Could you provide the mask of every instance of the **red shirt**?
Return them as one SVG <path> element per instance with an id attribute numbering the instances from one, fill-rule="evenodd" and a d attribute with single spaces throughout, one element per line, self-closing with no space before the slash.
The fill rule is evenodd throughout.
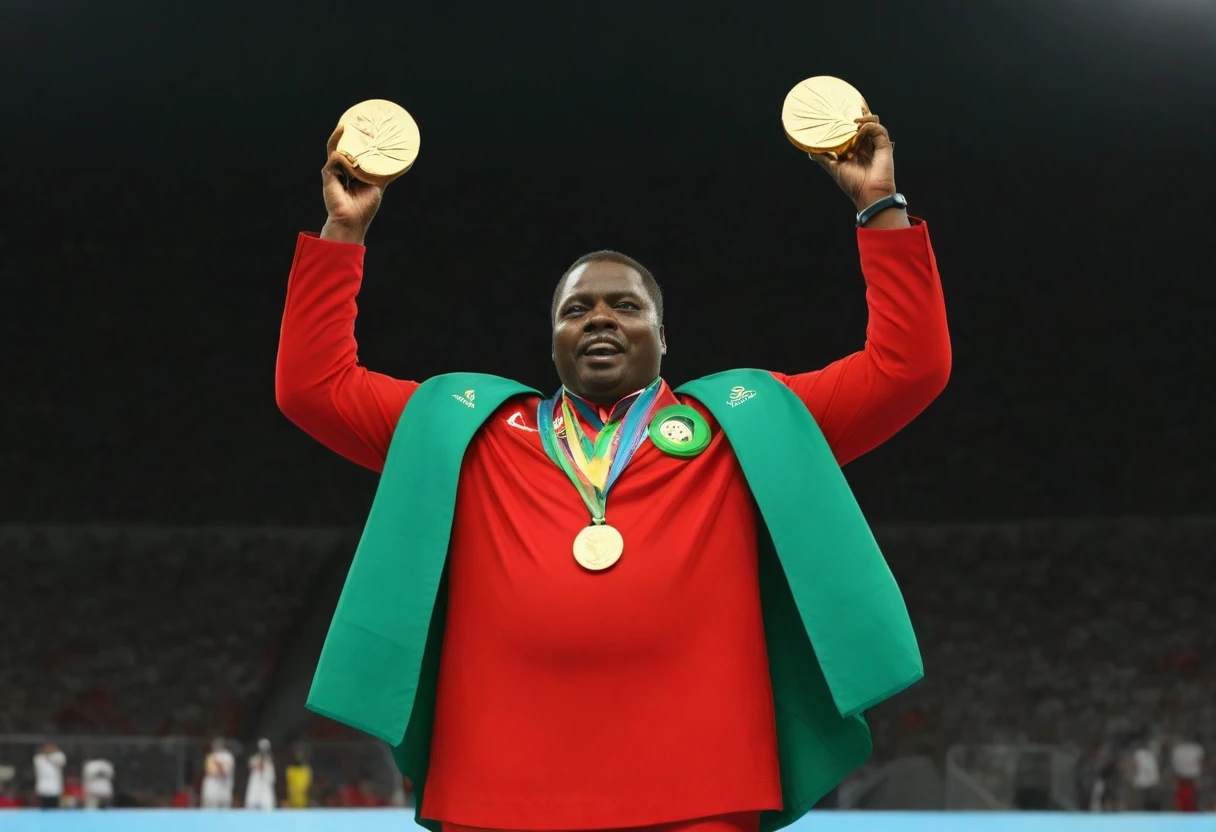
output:
<path id="1" fill-rule="evenodd" d="M 731 448 L 704 407 L 714 436 L 707 450 L 692 459 L 672 458 L 645 442 L 609 494 L 606 517 L 626 538 L 622 560 L 608 572 L 590 573 L 575 564 L 570 546 L 589 515 L 575 488 L 544 452 L 536 425 L 537 398 L 511 399 L 488 419 L 465 453 L 450 547 L 449 609 L 441 664 L 431 765 L 421 814 L 450 824 L 495 829 L 588 829 L 652 825 L 781 807 L 773 708 L 757 581 L 757 533 L 752 498 Z M 870 316 L 865 349 L 816 372 L 774 376 L 806 402 L 842 465 L 879 444 L 914 418 L 941 391 L 949 371 L 950 351 L 940 282 L 924 224 L 909 229 L 858 231 Z M 361 465 L 380 470 L 398 418 L 417 383 L 375 374 L 358 365 L 354 327 L 364 248 L 299 236 L 282 327 L 276 382 L 279 406 L 293 422 L 324 444 Z M 666 387 L 661 405 L 675 401 Z"/>

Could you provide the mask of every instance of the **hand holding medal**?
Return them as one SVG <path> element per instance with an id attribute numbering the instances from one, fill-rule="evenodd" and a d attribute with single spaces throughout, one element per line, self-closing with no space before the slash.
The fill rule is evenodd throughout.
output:
<path id="1" fill-rule="evenodd" d="M 332 156 L 336 154 L 351 176 L 366 184 L 383 187 L 409 170 L 416 159 L 420 148 L 420 133 L 416 123 L 407 111 L 393 102 L 381 99 L 372 99 L 353 106 L 344 113 L 327 144 L 328 153 Z"/>
<path id="2" fill-rule="evenodd" d="M 787 138 L 822 166 L 850 199 L 859 213 L 884 198 L 896 195 L 893 146 L 887 130 L 871 112 L 860 92 L 843 80 L 829 76 L 817 76 L 800 82 L 787 94 L 782 111 L 782 122 Z"/>
<path id="3" fill-rule="evenodd" d="M 344 113 L 327 144 L 328 159 L 322 170 L 323 194 L 328 216 L 320 238 L 342 242 L 362 244 L 369 227 L 378 210 L 387 185 L 410 168 L 417 157 L 420 141 L 417 125 L 405 110 L 389 101 L 374 99 L 357 104 Z"/>

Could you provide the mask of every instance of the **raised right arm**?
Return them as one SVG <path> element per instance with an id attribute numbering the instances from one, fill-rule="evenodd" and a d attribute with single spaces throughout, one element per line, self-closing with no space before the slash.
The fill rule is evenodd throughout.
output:
<path id="1" fill-rule="evenodd" d="M 362 280 L 365 247 L 361 244 L 324 239 L 308 234 L 299 235 L 291 271 L 277 357 L 275 384 L 276 401 L 283 415 L 323 445 L 352 461 L 379 472 L 382 468 L 396 424 L 410 395 L 419 384 L 371 372 L 359 365 L 355 335 L 356 299 Z"/>

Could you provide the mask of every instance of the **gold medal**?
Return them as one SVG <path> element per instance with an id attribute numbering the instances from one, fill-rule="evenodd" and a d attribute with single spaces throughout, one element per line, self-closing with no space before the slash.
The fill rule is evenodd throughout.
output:
<path id="1" fill-rule="evenodd" d="M 859 91 L 843 80 L 830 76 L 819 76 L 803 80 L 789 92 L 783 105 L 782 122 L 787 138 L 798 148 L 812 155 L 831 153 L 842 155 L 851 150 L 857 139 L 859 126 L 854 120 L 869 114 L 867 103 Z"/>
<path id="2" fill-rule="evenodd" d="M 583 528 L 575 538 L 573 548 L 574 557 L 581 566 L 592 571 L 601 571 L 614 565 L 620 559 L 624 545 L 623 536 L 613 527 L 606 524 L 598 524 Z"/>
<path id="3" fill-rule="evenodd" d="M 416 123 L 407 111 L 395 103 L 380 99 L 373 99 L 356 104 L 341 116 L 338 127 L 330 137 L 327 147 L 329 153 L 338 152 L 352 176 L 369 184 L 384 186 L 409 170 L 417 157 L 420 145 L 420 133 Z"/>

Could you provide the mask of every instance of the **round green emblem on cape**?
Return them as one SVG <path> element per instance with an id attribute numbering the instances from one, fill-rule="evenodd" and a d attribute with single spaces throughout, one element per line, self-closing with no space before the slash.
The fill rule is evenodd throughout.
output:
<path id="1" fill-rule="evenodd" d="M 674 405 L 663 409 L 654 416 L 648 429 L 649 437 L 654 445 L 664 452 L 677 457 L 691 457 L 700 454 L 709 444 L 711 437 L 709 425 L 703 417 L 692 407 L 684 405 Z"/>

